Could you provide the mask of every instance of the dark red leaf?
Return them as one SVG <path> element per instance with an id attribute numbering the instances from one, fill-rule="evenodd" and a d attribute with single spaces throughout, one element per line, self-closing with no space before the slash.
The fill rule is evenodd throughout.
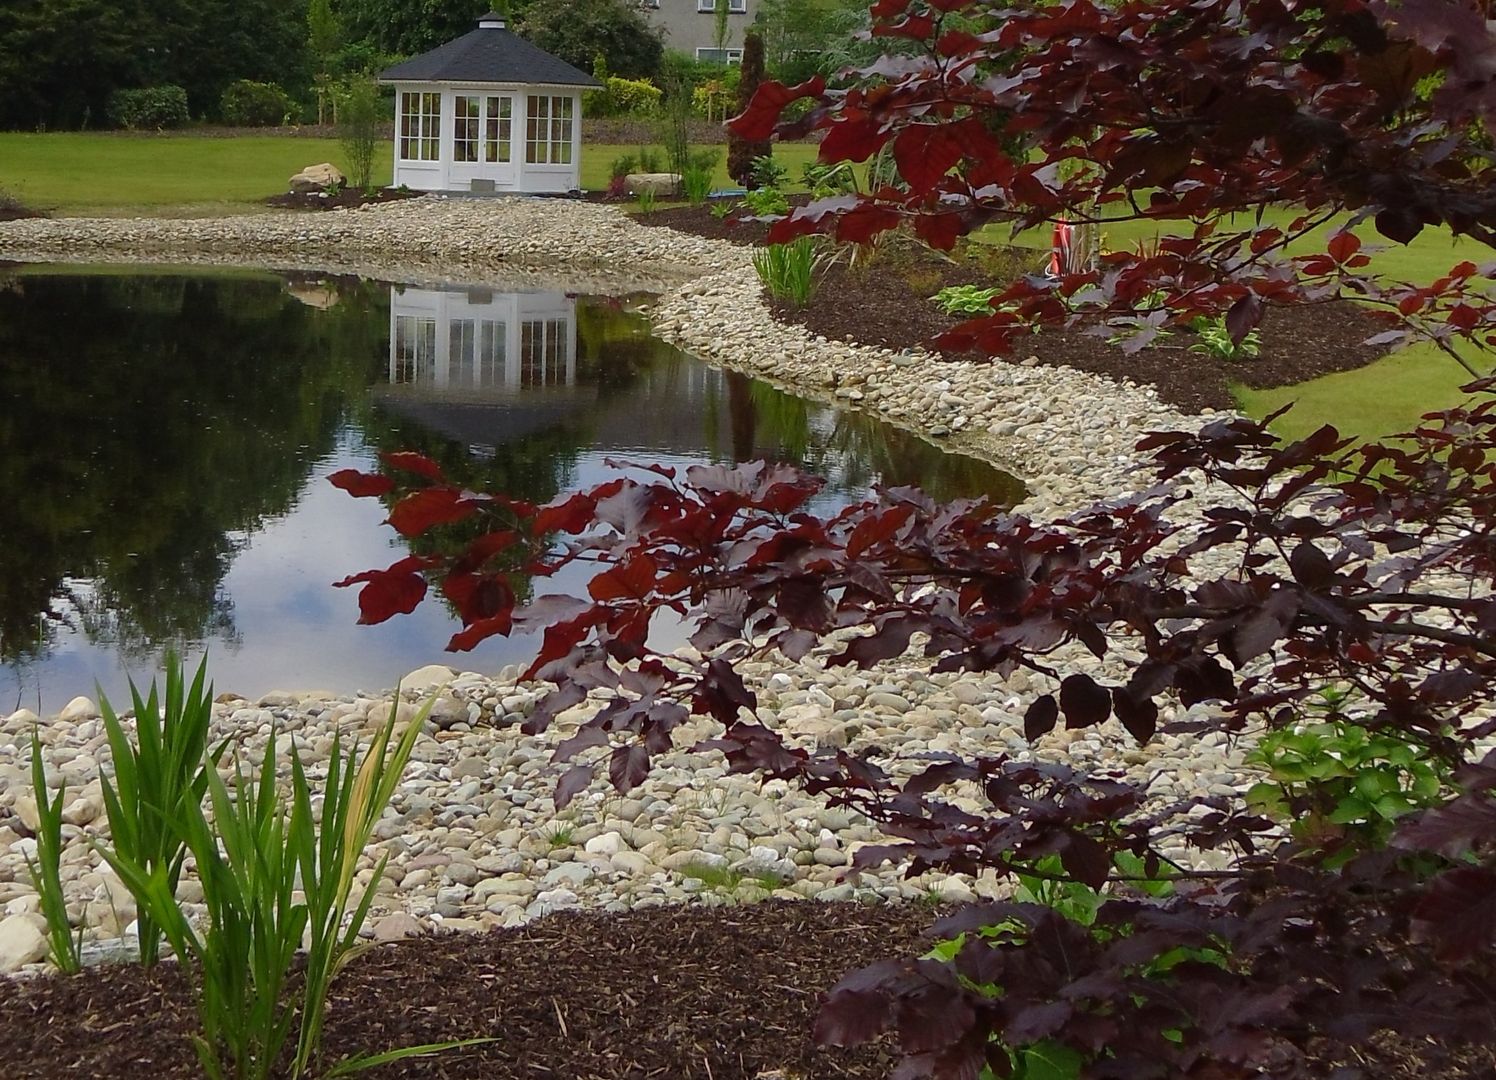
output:
<path id="1" fill-rule="evenodd" d="M 582 791 L 586 789 L 592 780 L 594 771 L 592 766 L 580 764 L 572 767 L 563 774 L 557 784 L 554 800 L 556 810 L 562 810 Z"/>
<path id="2" fill-rule="evenodd" d="M 440 466 L 427 456 L 411 451 L 384 452 L 380 459 L 391 468 L 414 473 L 441 484 L 444 480 Z"/>
<path id="3" fill-rule="evenodd" d="M 351 469 L 344 469 L 332 473 L 327 477 L 330 483 L 356 497 L 376 497 L 384 495 L 393 490 L 395 486 L 393 479 L 381 474 L 370 474 Z"/>
<path id="4" fill-rule="evenodd" d="M 388 521 L 402 536 L 415 537 L 438 525 L 447 524 L 463 520 L 477 513 L 477 504 L 465 498 L 455 488 L 433 487 L 413 492 L 400 499 L 391 510 Z"/>
<path id="5" fill-rule="evenodd" d="M 1090 727 L 1104 722 L 1111 715 L 1111 694 L 1089 676 L 1077 673 L 1066 677 L 1060 685 L 1059 706 L 1065 717 L 1067 729 Z"/>
<path id="6" fill-rule="evenodd" d="M 1032 743 L 1054 729 L 1059 716 L 1059 707 L 1053 695 L 1046 694 L 1031 703 L 1025 714 L 1024 725 L 1025 738 Z"/>
<path id="7" fill-rule="evenodd" d="M 615 747 L 609 762 L 609 773 L 612 784 L 619 793 L 626 793 L 641 784 L 649 773 L 650 757 L 648 749 L 643 745 L 635 743 L 630 745 Z"/>

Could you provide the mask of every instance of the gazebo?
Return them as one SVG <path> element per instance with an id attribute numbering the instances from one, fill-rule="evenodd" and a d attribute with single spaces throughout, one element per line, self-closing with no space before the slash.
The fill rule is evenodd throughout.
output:
<path id="1" fill-rule="evenodd" d="M 394 185 L 429 191 L 538 194 L 566 193 L 580 188 L 582 92 L 600 85 L 594 78 L 507 30 L 503 16 L 491 13 L 480 18 L 477 30 L 383 71 L 379 81 L 396 86 Z"/>

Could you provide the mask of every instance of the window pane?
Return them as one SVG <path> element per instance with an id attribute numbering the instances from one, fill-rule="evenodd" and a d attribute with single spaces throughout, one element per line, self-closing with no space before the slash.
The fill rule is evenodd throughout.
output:
<path id="1" fill-rule="evenodd" d="M 476 162 L 478 157 L 479 113 L 479 99 L 475 96 L 457 96 L 455 102 L 453 131 L 454 133 L 454 162 Z"/>

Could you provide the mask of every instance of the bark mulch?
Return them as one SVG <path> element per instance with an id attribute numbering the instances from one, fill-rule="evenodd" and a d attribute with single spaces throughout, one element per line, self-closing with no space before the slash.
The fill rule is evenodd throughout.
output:
<path id="1" fill-rule="evenodd" d="M 886 1077 L 895 1060 L 885 1047 L 853 1051 L 815 1048 L 810 1033 L 819 995 L 849 970 L 883 957 L 914 954 L 933 915 L 927 907 L 771 902 L 752 906 L 659 908 L 613 915 L 597 913 L 552 916 L 518 930 L 424 938 L 375 948 L 353 961 L 334 990 L 325 1045 L 330 1058 L 446 1039 L 493 1036 L 499 1041 L 361 1073 L 373 1080 L 644 1080 L 698 1077 L 719 1080 L 807 1080 Z M 119 1080 L 195 1080 L 202 1075 L 189 1040 L 195 1018 L 185 982 L 171 964 L 151 973 L 127 965 L 92 968 L 79 975 L 0 981 L 0 1074 L 10 1080 L 110 1077 Z"/>
<path id="2" fill-rule="evenodd" d="M 49 215 L 42 211 L 32 209 L 10 199 L 0 192 L 0 222 L 49 217 Z"/>
<path id="3" fill-rule="evenodd" d="M 355 188 L 346 187 L 335 193 L 317 192 L 301 193 L 289 192 L 264 199 L 266 205 L 286 209 L 319 211 L 350 208 L 379 203 L 393 202 L 418 197 L 425 193 L 387 188 L 380 188 L 371 193 L 365 193 Z"/>
<path id="4" fill-rule="evenodd" d="M 820 995 L 846 972 L 880 958 L 921 953 L 934 913 L 928 907 L 773 902 L 750 906 L 661 908 L 614 915 L 593 913 L 552 916 L 518 930 L 422 938 L 374 948 L 353 961 L 333 990 L 325 1044 L 329 1062 L 349 1055 L 457 1038 L 494 1037 L 496 1042 L 377 1068 L 361 1074 L 375 1080 L 818 1080 L 888 1077 L 896 1063 L 889 1044 L 855 1050 L 816 1048 L 810 1034 Z M 0 1074 L 9 1080 L 110 1077 L 114 1080 L 186 1080 L 202 1076 L 189 1040 L 195 1018 L 184 978 L 171 963 L 151 973 L 131 964 L 93 968 L 79 975 L 0 981 Z M 1322 1076 L 1339 1064 L 1359 1066 L 1363 1080 L 1485 1080 L 1496 1075 L 1496 1057 L 1490 1047 L 1455 1049 L 1380 1039 L 1368 1047 L 1325 1047 Z"/>
<path id="5" fill-rule="evenodd" d="M 1156 387 L 1162 400 L 1186 411 L 1233 408 L 1232 382 L 1258 388 L 1292 385 L 1327 374 L 1359 368 L 1387 354 L 1387 346 L 1365 346 L 1363 342 L 1386 325 L 1352 303 L 1269 308 L 1261 324 L 1261 352 L 1252 360 L 1226 361 L 1189 351 L 1195 335 L 1180 331 L 1158 345 L 1129 354 L 1084 331 L 1047 331 L 1018 342 L 1016 357 L 1045 365 L 1062 365 Z M 841 261 L 824 270 L 816 293 L 803 309 L 771 304 L 776 317 L 832 339 L 895 349 L 924 345 L 962 320 L 944 315 L 929 298 L 943 286 L 968 284 L 991 286 L 1040 269 L 1046 254 L 1028 249 L 969 244 L 954 263 L 909 243 L 895 244 L 863 272 Z M 705 208 L 677 207 L 635 217 L 635 221 L 743 244 L 762 243 L 766 229 L 762 224 L 714 219 Z"/>

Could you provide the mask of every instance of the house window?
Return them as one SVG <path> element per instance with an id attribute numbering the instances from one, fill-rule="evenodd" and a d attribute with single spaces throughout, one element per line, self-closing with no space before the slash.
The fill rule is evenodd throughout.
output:
<path id="1" fill-rule="evenodd" d="M 696 57 L 698 61 L 728 64 L 742 63 L 742 49 L 738 48 L 717 49 L 713 48 L 696 48 Z"/>
<path id="2" fill-rule="evenodd" d="M 477 162 L 479 158 L 478 150 L 480 123 L 480 99 L 476 96 L 459 95 L 455 99 L 454 122 L 454 162 Z"/>
<path id="3" fill-rule="evenodd" d="M 573 98 L 566 96 L 532 96 L 528 96 L 526 162 L 534 164 L 572 164 Z"/>
<path id="4" fill-rule="evenodd" d="M 717 0 L 697 0 L 697 13 L 715 13 L 717 9 Z M 727 0 L 729 13 L 742 14 L 746 13 L 746 0 Z"/>
<path id="5" fill-rule="evenodd" d="M 506 354 L 506 325 L 503 321 L 485 320 L 479 324 L 477 387 L 494 387 L 503 385 L 505 378 Z"/>
<path id="6" fill-rule="evenodd" d="M 485 160 L 490 163 L 508 163 L 511 159 L 512 117 L 512 98 L 507 96 L 489 96 L 486 103 L 486 129 Z"/>
<path id="7" fill-rule="evenodd" d="M 401 97 L 399 150 L 401 159 L 407 161 L 439 161 L 439 136 L 441 105 L 441 95 L 437 93 L 402 92 Z"/>

